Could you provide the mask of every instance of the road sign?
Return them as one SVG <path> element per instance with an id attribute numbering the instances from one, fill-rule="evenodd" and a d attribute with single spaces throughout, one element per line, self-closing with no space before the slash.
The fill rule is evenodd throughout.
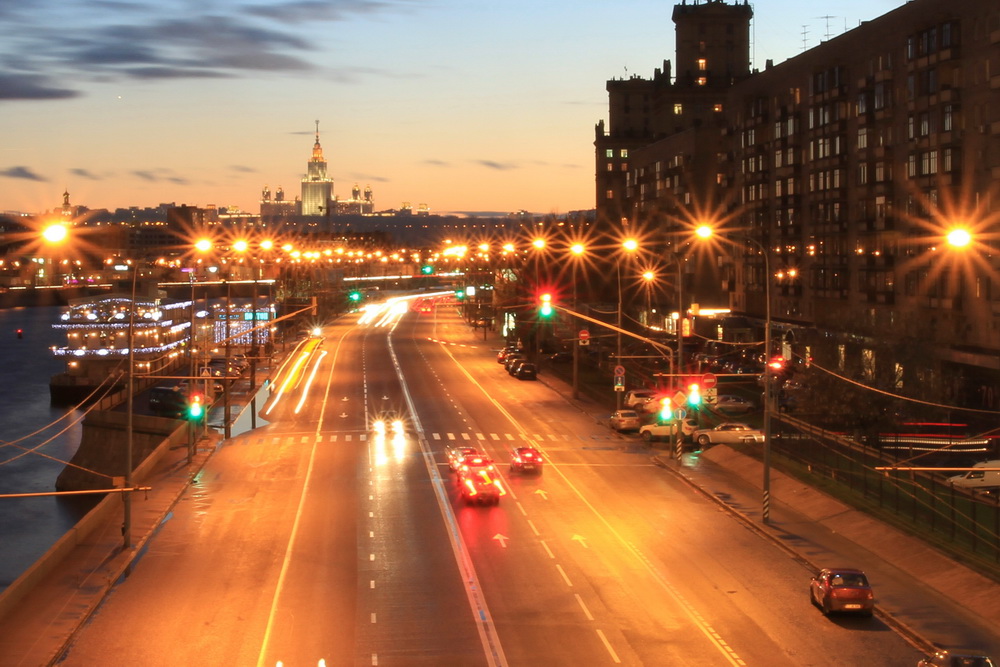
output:
<path id="1" fill-rule="evenodd" d="M 585 346 L 589 345 L 589 339 L 590 337 L 589 330 L 583 329 L 578 332 L 579 343 L 581 346 Z"/>
<path id="2" fill-rule="evenodd" d="M 703 396 L 703 399 L 706 404 L 713 405 L 717 402 L 717 388 L 712 388 L 706 390 Z"/>
<path id="3" fill-rule="evenodd" d="M 675 405 L 681 405 L 687 403 L 687 394 L 682 391 L 677 391 L 673 397 L 673 401 Z"/>
<path id="4" fill-rule="evenodd" d="M 614 378 L 614 390 L 619 392 L 624 390 L 624 377 L 616 375 Z"/>
<path id="5" fill-rule="evenodd" d="M 614 369 L 614 374 L 616 378 L 621 377 L 623 377 L 625 373 L 625 369 L 624 366 L 620 365 L 616 365 Z"/>
<path id="6" fill-rule="evenodd" d="M 706 389 L 710 389 L 716 387 L 717 381 L 717 376 L 712 373 L 705 373 L 702 377 L 701 386 Z"/>

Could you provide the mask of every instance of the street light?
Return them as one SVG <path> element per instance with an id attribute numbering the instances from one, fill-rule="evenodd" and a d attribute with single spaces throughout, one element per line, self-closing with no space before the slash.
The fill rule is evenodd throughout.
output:
<path id="1" fill-rule="evenodd" d="M 578 304 L 577 272 L 579 263 L 586 252 L 586 245 L 581 242 L 573 242 L 570 247 L 570 252 L 572 256 L 573 309 L 574 314 L 579 311 Z M 573 351 L 572 386 L 572 398 L 577 400 L 579 393 L 579 359 L 581 340 L 574 340 Z M 574 327 L 579 324 L 574 319 Z"/>
<path id="2" fill-rule="evenodd" d="M 620 262 L 616 261 L 618 296 L 617 319 L 616 323 L 617 327 L 616 335 L 617 339 L 616 365 L 620 365 L 622 357 L 622 316 L 623 306 Z M 638 241 L 634 238 L 625 238 L 621 245 L 627 257 L 636 252 L 639 246 Z M 616 385 L 615 389 L 616 399 L 616 409 L 622 409 L 622 397 L 623 391 Z"/>
<path id="3" fill-rule="evenodd" d="M 763 432 L 764 436 L 762 498 L 762 520 L 765 524 L 769 523 L 770 511 L 770 465 L 771 443 L 772 375 L 765 364 L 764 375 L 764 397 Z M 765 361 L 770 358 L 771 350 L 771 336 L 772 320 L 770 292 L 771 288 L 771 279 L 769 254 L 766 248 L 757 240 L 748 236 L 739 237 L 754 246 L 763 255 L 764 263 L 765 310 L 764 354 Z M 711 238 L 715 231 L 709 226 L 701 226 L 696 231 L 696 235 L 703 239 Z"/>

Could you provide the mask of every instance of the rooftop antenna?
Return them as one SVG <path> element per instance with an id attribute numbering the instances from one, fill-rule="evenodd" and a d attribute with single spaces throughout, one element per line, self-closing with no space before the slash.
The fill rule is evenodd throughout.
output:
<path id="1" fill-rule="evenodd" d="M 829 41 L 832 35 L 830 31 L 830 20 L 837 17 L 829 15 L 824 15 L 816 18 L 825 20 L 825 28 L 824 41 Z"/>
<path id="2" fill-rule="evenodd" d="M 802 50 L 804 53 L 807 49 L 807 37 L 809 30 L 807 25 L 802 25 L 802 32 L 801 30 L 802 38 Z"/>

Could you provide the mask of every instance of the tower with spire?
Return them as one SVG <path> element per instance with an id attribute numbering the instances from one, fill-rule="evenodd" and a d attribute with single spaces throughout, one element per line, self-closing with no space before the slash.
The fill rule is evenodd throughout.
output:
<path id="1" fill-rule="evenodd" d="M 333 198 L 333 180 L 327 176 L 327 165 L 319 138 L 319 120 L 315 120 L 316 128 L 315 141 L 312 152 L 312 156 L 307 166 L 307 172 L 301 182 L 301 215 L 306 216 L 325 216 L 329 214 Z"/>

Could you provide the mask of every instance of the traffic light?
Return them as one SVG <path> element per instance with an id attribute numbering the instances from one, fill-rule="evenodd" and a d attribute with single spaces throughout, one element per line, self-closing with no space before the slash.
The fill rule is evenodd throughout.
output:
<path id="1" fill-rule="evenodd" d="M 359 303 L 362 299 L 362 294 L 359 290 L 355 290 L 350 292 L 348 296 L 349 300 L 353 303 Z"/>
<path id="2" fill-rule="evenodd" d="M 697 383 L 693 383 L 688 386 L 688 404 L 694 408 L 700 406 L 702 399 L 700 392 L 700 388 Z"/>
<path id="3" fill-rule="evenodd" d="M 187 413 L 190 420 L 199 420 L 204 414 L 203 396 L 197 392 L 189 396 Z"/>
<path id="4" fill-rule="evenodd" d="M 426 264 L 422 265 L 420 270 L 423 275 L 434 275 L 434 269 L 433 265 Z"/>
<path id="5" fill-rule="evenodd" d="M 456 289 L 454 293 L 457 300 L 464 300 L 466 295 L 464 289 Z"/>
<path id="6" fill-rule="evenodd" d="M 661 406 L 659 412 L 659 418 L 660 422 L 670 422 L 673 416 L 672 403 L 670 397 L 664 397 L 660 399 Z"/>
<path id="7" fill-rule="evenodd" d="M 552 304 L 552 295 L 549 293 L 544 293 L 539 296 L 539 315 L 543 318 L 548 318 L 553 315 L 554 311 Z"/>

